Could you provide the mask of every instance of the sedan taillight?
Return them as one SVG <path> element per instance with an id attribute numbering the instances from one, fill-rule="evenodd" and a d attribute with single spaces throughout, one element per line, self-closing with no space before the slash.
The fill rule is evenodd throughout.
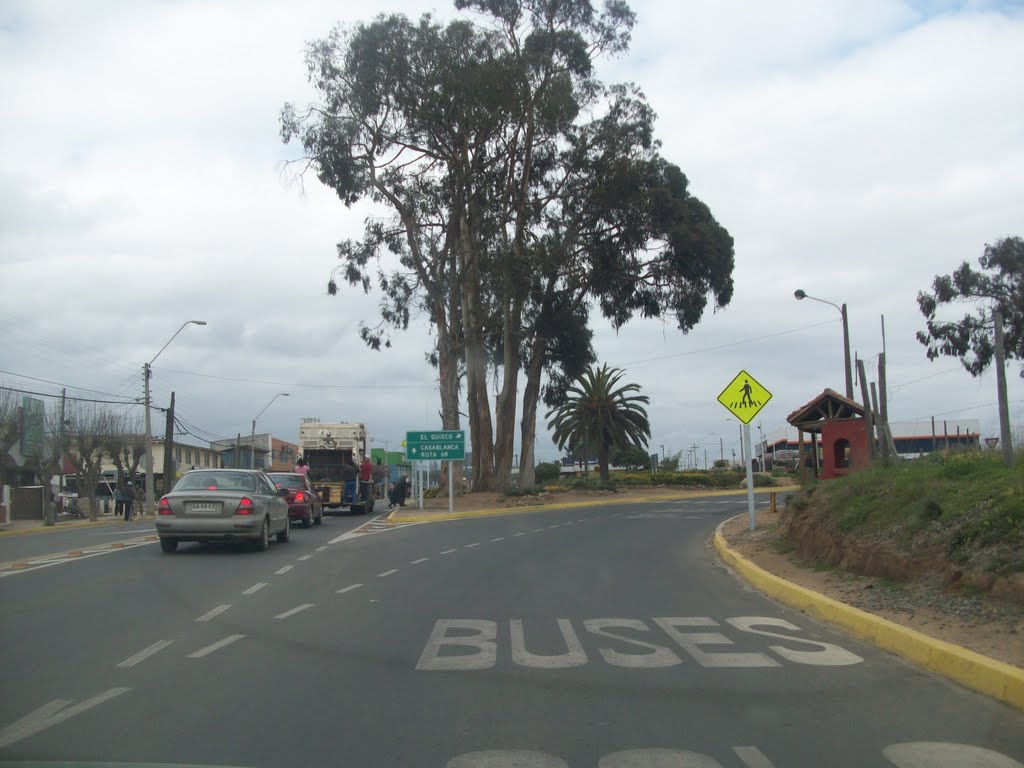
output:
<path id="1" fill-rule="evenodd" d="M 169 501 L 165 497 L 160 500 L 158 507 L 158 515 L 169 515 L 173 514 Z"/>
<path id="2" fill-rule="evenodd" d="M 305 494 L 301 491 L 297 491 L 294 496 L 294 502 L 299 503 L 305 503 Z"/>
<path id="3" fill-rule="evenodd" d="M 252 514 L 254 510 L 254 503 L 249 497 L 243 497 L 240 501 L 235 511 L 235 514 L 240 515 L 245 515 Z"/>

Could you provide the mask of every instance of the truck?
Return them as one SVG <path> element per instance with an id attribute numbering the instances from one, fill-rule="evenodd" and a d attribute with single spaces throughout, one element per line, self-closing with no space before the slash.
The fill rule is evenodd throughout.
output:
<path id="1" fill-rule="evenodd" d="M 299 427 L 299 443 L 301 455 L 308 465 L 308 476 L 321 499 L 324 509 L 331 513 L 341 510 L 347 510 L 357 514 L 373 513 L 375 497 L 373 483 L 361 484 L 358 480 L 358 467 L 367 452 L 367 436 L 365 424 L 345 422 L 325 423 L 316 418 L 302 418 Z"/>

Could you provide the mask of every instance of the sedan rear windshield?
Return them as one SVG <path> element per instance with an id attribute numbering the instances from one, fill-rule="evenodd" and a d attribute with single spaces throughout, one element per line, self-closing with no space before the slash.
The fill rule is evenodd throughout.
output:
<path id="1" fill-rule="evenodd" d="M 277 474 L 271 473 L 269 476 L 278 488 L 299 489 L 306 487 L 302 475 L 290 474 Z"/>
<path id="2" fill-rule="evenodd" d="M 216 472 L 190 472 L 183 476 L 174 487 L 174 491 L 187 490 L 229 490 L 252 491 L 256 489 L 255 477 L 251 474 L 242 472 L 220 471 Z"/>

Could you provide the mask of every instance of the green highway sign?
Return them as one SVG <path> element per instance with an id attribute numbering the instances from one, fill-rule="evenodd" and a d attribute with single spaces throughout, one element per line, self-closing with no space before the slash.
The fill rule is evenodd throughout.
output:
<path id="1" fill-rule="evenodd" d="M 429 431 L 407 432 L 406 443 L 406 454 L 408 459 L 412 461 L 427 460 L 465 460 L 465 432 L 461 430 L 437 430 Z"/>

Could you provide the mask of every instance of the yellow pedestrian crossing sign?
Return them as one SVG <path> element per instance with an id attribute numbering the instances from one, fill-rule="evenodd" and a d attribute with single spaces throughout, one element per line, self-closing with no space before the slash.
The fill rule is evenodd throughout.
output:
<path id="1" fill-rule="evenodd" d="M 771 398 L 772 394 L 747 372 L 742 369 L 716 399 L 741 421 L 746 424 L 750 422 Z"/>

